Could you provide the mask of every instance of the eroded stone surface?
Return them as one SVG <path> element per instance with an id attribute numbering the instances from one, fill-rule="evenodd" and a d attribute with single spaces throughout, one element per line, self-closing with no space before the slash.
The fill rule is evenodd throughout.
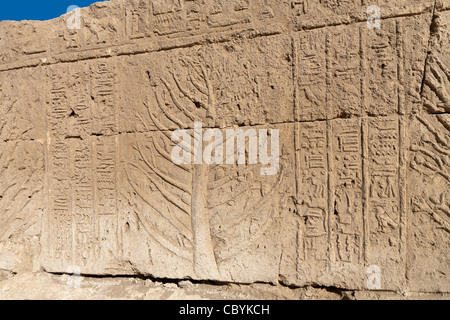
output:
<path id="1" fill-rule="evenodd" d="M 375 289 L 396 292 L 449 292 L 449 117 L 449 1 L 380 1 L 381 29 L 368 29 L 368 4 L 360 1 L 279 0 L 237 1 L 114 1 L 97 3 L 81 10 L 81 30 L 67 28 L 71 13 L 47 22 L 1 22 L 0 27 L 0 206 L 0 269 L 9 274 L 42 269 L 48 272 L 99 275 L 145 275 L 159 278 L 209 280 L 243 283 L 264 282 L 303 287 L 311 284 L 353 290 Z M 279 134 L 279 165 L 274 175 L 261 175 L 269 165 L 240 165 L 174 164 L 172 132 L 183 128 L 193 138 L 196 122 L 223 135 L 231 129 L 247 132 Z M 381 282 L 374 289 L 369 282 L 375 269 Z M 251 145 L 242 153 L 251 156 Z"/>

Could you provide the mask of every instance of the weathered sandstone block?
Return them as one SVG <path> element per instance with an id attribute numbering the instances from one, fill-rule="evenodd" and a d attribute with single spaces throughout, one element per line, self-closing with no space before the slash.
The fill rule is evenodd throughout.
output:
<path id="1" fill-rule="evenodd" d="M 88 275 L 145 275 L 160 278 L 208 280 L 243 283 L 264 282 L 294 286 L 317 285 L 362 290 L 449 292 L 450 200 L 450 18 L 448 1 L 377 1 L 381 17 L 380 28 L 370 28 L 369 1 L 279 0 L 153 0 L 131 1 L 115 0 L 96 4 L 47 22 L 1 22 L 0 32 L 0 269 L 16 272 L 27 270 L 66 273 L 75 268 Z M 225 139 L 232 133 L 248 137 L 240 145 Z M 188 156 L 174 161 L 175 149 Z"/>

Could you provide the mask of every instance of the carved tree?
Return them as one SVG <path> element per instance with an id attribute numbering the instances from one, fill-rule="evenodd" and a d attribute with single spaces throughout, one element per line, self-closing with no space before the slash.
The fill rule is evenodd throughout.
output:
<path id="1" fill-rule="evenodd" d="M 435 54 L 430 56 L 427 64 L 426 73 L 424 80 L 423 102 L 425 107 L 429 112 L 433 113 L 450 112 L 450 58 L 439 54 Z"/>
<path id="2" fill-rule="evenodd" d="M 29 141 L 13 141 L 11 140 L 24 139 L 26 134 L 32 129 L 31 121 L 23 117 L 18 110 L 17 102 L 17 98 L 11 98 L 1 81 L 0 84 L 0 113 L 2 116 L 0 119 L 0 214 L 0 241 L 7 239 L 15 232 L 24 231 L 31 226 L 38 223 L 37 216 L 32 214 L 37 211 L 30 207 L 35 204 L 34 196 L 42 190 L 42 184 L 40 180 L 43 168 L 43 157 L 40 159 L 38 155 L 42 153 L 37 144 Z"/>
<path id="3" fill-rule="evenodd" d="M 224 127 L 224 117 L 218 116 L 218 112 L 223 112 L 219 98 L 225 96 L 222 91 L 226 68 L 224 61 L 213 63 L 213 58 L 200 49 L 195 56 L 182 58 L 172 62 L 172 66 L 167 69 L 169 77 L 155 77 L 147 72 L 152 85 L 155 107 L 161 116 L 156 116 L 149 101 L 144 102 L 149 118 L 158 131 L 154 134 L 150 145 L 142 146 L 137 137 L 134 149 L 138 152 L 140 162 L 136 164 L 128 163 L 126 171 L 131 185 L 136 194 L 149 206 L 159 214 L 159 218 L 168 222 L 174 231 L 172 238 L 177 238 L 177 244 L 167 238 L 167 226 L 161 227 L 153 223 L 147 212 L 138 214 L 139 220 L 151 236 L 172 253 L 193 263 L 195 275 L 203 279 L 220 279 L 218 264 L 233 257 L 246 248 L 265 232 L 270 225 L 275 212 L 272 203 L 282 178 L 282 167 L 273 185 L 263 185 L 253 172 L 257 167 L 245 166 L 210 165 L 204 164 L 174 165 L 171 158 L 172 129 L 186 128 L 197 120 L 209 127 Z M 237 202 L 246 204 L 242 207 L 233 210 L 234 217 L 222 217 L 224 210 L 218 208 L 225 205 L 230 207 Z M 156 203 L 149 194 L 148 189 L 159 192 L 167 202 L 166 204 Z M 253 229 L 246 237 L 239 234 L 243 227 L 247 228 L 251 221 Z M 259 199 L 252 200 L 251 190 L 258 186 Z M 141 183 L 138 176 L 132 174 L 133 171 L 146 178 Z M 145 118 L 139 118 L 149 132 Z M 197 137 L 191 135 L 192 142 Z"/>
<path id="4" fill-rule="evenodd" d="M 0 217 L 0 241 L 8 239 L 13 233 L 24 232 L 33 225 L 38 223 L 38 215 L 36 215 L 36 208 L 32 208 L 36 203 L 35 195 L 42 191 L 42 183 L 40 180 L 43 173 L 43 159 L 37 159 L 36 155 L 43 152 L 37 145 L 30 142 L 9 142 L 7 147 L 6 145 L 0 146 L 0 211 L 2 214 Z"/>
<path id="5" fill-rule="evenodd" d="M 5 93 L 1 83 L 0 84 L 0 114 L 3 115 L 0 120 L 0 137 L 7 139 L 9 139 L 12 134 L 12 130 L 9 126 L 14 123 L 15 118 L 11 119 L 11 117 L 15 117 L 13 110 L 13 108 L 17 100 L 16 98 L 12 103 L 8 98 L 6 93 Z"/>
<path id="6" fill-rule="evenodd" d="M 420 142 L 411 146 L 411 151 L 416 153 L 411 163 L 411 167 L 418 172 L 426 176 L 438 175 L 444 178 L 447 184 L 450 184 L 450 140 L 449 135 L 444 133 L 446 130 L 450 131 L 450 118 L 446 114 L 435 116 L 440 124 L 439 128 L 430 121 L 420 116 L 416 117 L 426 129 L 426 133 L 421 138 Z M 425 194 L 419 197 L 413 198 L 413 210 L 417 212 L 425 212 L 441 226 L 445 230 L 450 233 L 450 224 L 448 219 L 450 219 L 450 192 L 447 190 L 443 190 L 438 197 Z"/>

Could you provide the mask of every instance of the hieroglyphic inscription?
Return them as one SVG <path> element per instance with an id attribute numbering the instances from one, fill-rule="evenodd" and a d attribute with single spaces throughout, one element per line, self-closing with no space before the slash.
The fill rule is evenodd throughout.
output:
<path id="1" fill-rule="evenodd" d="M 97 137 L 94 141 L 95 149 L 95 158 L 96 196 L 97 194 L 96 211 L 98 215 L 114 215 L 116 212 L 116 160 L 115 156 L 116 152 L 116 145 L 115 138 L 110 136 Z M 96 119 L 94 131 L 103 135 L 111 135 L 115 130 L 116 117 L 115 102 L 115 77 L 113 69 L 107 63 L 98 63 L 93 67 L 94 77 L 93 86 L 94 102 Z"/>
<path id="2" fill-rule="evenodd" d="M 298 241 L 299 259 L 302 260 L 312 262 L 322 261 L 326 263 L 328 251 L 328 194 L 327 127 L 326 122 L 313 123 L 301 123 L 297 133 L 300 145 L 297 156 L 299 160 L 300 171 L 299 180 L 299 197 L 302 201 L 299 212 L 301 217 L 299 229 L 297 237 Z M 315 267 L 320 267 L 316 262 Z M 322 264 L 323 269 L 327 264 Z"/>
<path id="3" fill-rule="evenodd" d="M 390 266 L 404 262 L 402 227 L 405 207 L 404 185 L 405 181 L 404 161 L 402 161 L 401 143 L 404 139 L 398 115 L 388 117 L 370 118 L 336 119 L 327 121 L 305 122 L 296 124 L 297 200 L 298 215 L 296 225 L 297 231 L 296 235 L 297 277 L 307 276 L 313 279 L 320 279 L 320 274 L 349 267 L 356 271 L 361 265 L 370 264 Z M 402 268 L 395 267 L 395 272 L 386 276 L 383 284 L 396 288 L 404 279 L 400 274 Z"/>
<path id="4" fill-rule="evenodd" d="M 300 120 L 311 120 L 326 119 L 327 115 L 326 90 L 323 89 L 327 87 L 327 61 L 325 51 L 327 35 L 321 31 L 313 31 L 306 34 L 295 40 L 296 62 L 298 65 L 296 79 L 297 83 L 296 100 L 296 117 Z"/>
<path id="5" fill-rule="evenodd" d="M 95 121 L 93 129 L 93 132 L 99 134 L 108 135 L 114 132 L 116 119 L 115 106 L 115 76 L 111 67 L 107 63 L 101 62 L 94 65 L 91 70 L 94 76 L 93 83 L 93 89 Z"/>
<path id="6" fill-rule="evenodd" d="M 401 21 L 385 21 L 381 30 L 368 30 L 364 37 L 365 59 L 365 83 L 367 91 L 366 106 L 368 114 L 393 114 L 399 111 L 399 103 L 400 86 L 399 77 L 401 64 L 399 60 L 401 49 L 401 32 Z"/>
<path id="7" fill-rule="evenodd" d="M 154 32 L 159 36 L 172 34 L 189 31 L 194 31 L 202 29 L 225 27 L 241 24 L 246 24 L 252 21 L 250 10 L 251 5 L 249 0 L 235 0 L 231 1 L 215 0 L 154 0 L 152 3 L 152 24 Z M 270 6 L 266 6 L 263 11 L 259 14 L 260 19 L 263 20 L 274 16 Z"/>
<path id="8" fill-rule="evenodd" d="M 337 32 L 330 32 L 324 29 L 310 31 L 299 37 L 294 39 L 294 47 L 296 59 L 295 73 L 296 77 L 296 119 L 308 121 L 330 119 L 337 117 L 346 117 L 352 115 L 360 116 L 362 112 L 364 75 L 362 73 L 364 58 L 361 45 L 363 28 L 352 28 L 343 27 Z"/>
<path id="9" fill-rule="evenodd" d="M 399 125 L 397 117 L 386 118 L 370 119 L 368 122 L 368 155 L 367 164 L 368 179 L 367 183 L 369 204 L 368 202 L 368 213 L 370 236 L 370 246 L 373 250 L 373 255 L 378 256 L 377 252 L 382 252 L 381 248 L 390 247 L 399 248 L 400 207 L 399 180 L 400 171 L 399 160 Z M 394 259 L 394 250 L 390 255 Z"/>
<path id="10" fill-rule="evenodd" d="M 116 90 L 114 65 L 106 62 L 98 62 L 93 67 L 93 81 L 94 109 L 96 121 L 94 131 L 103 135 L 94 137 L 93 142 L 94 148 L 93 152 L 94 156 L 95 198 L 95 211 L 98 217 L 99 223 L 99 234 L 100 256 L 105 261 L 109 261 L 115 259 L 115 255 L 118 249 L 117 222 L 117 186 L 116 169 L 117 137 L 111 134 L 115 133 L 116 125 Z"/>
<path id="11" fill-rule="evenodd" d="M 329 79 L 330 83 L 329 92 L 329 103 L 332 107 L 328 114 L 333 117 L 337 116 L 346 118 L 349 115 L 361 115 L 362 109 L 362 79 L 364 75 L 361 68 L 362 58 L 361 52 L 362 48 L 361 41 L 361 33 L 365 32 L 365 28 L 344 28 L 335 32 L 331 33 L 327 43 L 328 47 L 329 71 Z"/>
<path id="12" fill-rule="evenodd" d="M 324 261 L 335 264 L 356 266 L 368 261 L 381 264 L 391 255 L 398 262 L 402 254 L 400 222 L 403 208 L 400 183 L 405 179 L 399 167 L 400 149 L 398 145 L 400 134 L 398 119 L 389 117 L 378 122 L 364 119 L 366 115 L 400 114 L 404 108 L 402 59 L 403 45 L 401 41 L 402 21 L 386 22 L 386 30 L 369 30 L 365 27 L 351 28 L 344 26 L 308 31 L 293 38 L 295 87 L 295 118 L 303 122 L 297 128 L 298 197 L 300 221 L 298 227 L 297 244 L 298 268 L 305 268 L 309 261 L 314 261 L 315 270 L 324 268 L 316 256 L 324 257 Z M 326 250 L 315 256 L 313 240 L 305 241 L 309 233 L 306 224 L 308 220 L 317 222 L 316 226 L 321 225 L 320 229 L 311 227 L 319 236 L 313 237 L 317 243 L 322 235 L 326 244 L 316 247 Z M 317 153 L 317 145 L 328 145 L 318 153 L 325 155 L 325 168 L 328 173 L 324 176 L 318 175 L 308 166 L 323 162 Z M 390 249 L 386 254 L 373 254 L 382 243 L 389 245 Z M 310 144 L 314 131 L 320 144 L 303 148 L 304 144 Z M 303 121 L 314 121 L 313 130 L 307 130 L 308 124 Z M 376 193 L 387 192 L 391 190 L 388 198 L 384 195 L 378 197 Z M 382 156 L 387 152 L 384 148 L 392 148 L 388 157 Z M 385 165 L 376 167 L 372 159 Z M 297 5 L 303 10 L 308 10 L 306 5 Z M 386 222 L 391 215 L 394 222 Z M 335 118 L 353 118 L 348 120 L 340 120 Z M 311 172 L 315 175 L 313 179 L 309 178 Z M 325 190 L 324 200 L 320 193 Z M 322 205 L 323 201 L 328 201 L 328 205 Z M 378 238 L 377 232 L 384 234 Z M 376 236 L 378 241 L 370 241 Z M 323 123 L 316 120 L 328 120 Z M 311 200 L 317 204 L 310 204 Z"/>
<path id="13" fill-rule="evenodd" d="M 236 24 L 247 23 L 251 21 L 251 17 L 248 12 L 249 8 L 249 0 L 239 0 L 229 1 L 217 0 L 213 0 L 209 12 L 207 20 L 210 27 L 220 27 L 232 25 Z"/>
<path id="14" fill-rule="evenodd" d="M 309 31 L 294 38 L 294 43 L 296 90 L 295 98 L 296 112 L 296 119 L 303 121 L 309 121 L 331 119 L 338 117 L 346 118 L 350 116 L 404 114 L 404 105 L 405 93 L 403 87 L 404 78 L 403 45 L 400 39 L 402 34 L 402 21 L 387 21 L 383 30 L 370 30 L 365 27 L 351 28 L 344 26 L 340 26 L 332 31 L 327 28 Z"/>
<path id="15" fill-rule="evenodd" d="M 181 0 L 171 0 L 167 1 L 161 0 L 152 0 L 153 26 L 154 32 L 159 35 L 163 35 L 185 31 L 185 25 L 184 20 Z"/>
<path id="16" fill-rule="evenodd" d="M 88 270 L 99 257 L 106 258 L 117 249 L 116 242 L 116 222 L 117 218 L 116 199 L 116 137 L 106 135 L 114 133 L 115 125 L 115 79 L 113 67 L 106 63 L 99 62 L 94 64 L 79 63 L 64 68 L 54 67 L 50 70 L 51 76 L 48 119 L 49 133 L 48 146 L 49 180 L 51 211 L 49 223 L 49 230 L 56 228 L 56 232 L 52 232 L 50 237 L 55 237 L 55 242 L 50 238 L 51 246 L 55 246 L 55 256 L 51 259 L 59 259 L 59 265 L 65 267 L 75 264 Z M 69 91 L 69 87 L 74 89 Z"/>
<path id="17" fill-rule="evenodd" d="M 352 0 L 290 0 L 291 15 L 296 29 L 301 30 L 299 29 L 314 27 L 327 25 L 337 21 L 345 21 L 349 18 L 345 14 L 353 14 L 359 11 L 356 9 L 361 9 L 361 5 L 360 1 Z M 317 16 L 324 14 L 326 12 L 327 16 L 327 20 L 323 19 L 318 20 Z"/>
<path id="18" fill-rule="evenodd" d="M 333 122 L 332 127 L 333 139 L 332 143 L 333 165 L 333 177 L 332 175 L 333 189 L 332 201 L 334 204 L 334 213 L 331 220 L 333 233 L 332 238 L 334 257 L 335 261 L 340 262 L 344 262 L 356 264 L 362 261 L 363 249 L 363 217 L 362 196 L 363 192 L 362 159 L 361 132 L 361 119 L 353 119 L 351 120 L 337 120 Z"/>
<path id="19" fill-rule="evenodd" d="M 116 214 L 116 190 L 115 163 L 116 161 L 115 156 L 116 150 L 115 137 L 106 137 L 102 139 L 97 137 L 94 141 L 96 149 L 95 153 L 96 159 L 96 165 L 95 169 L 97 201 L 96 206 L 96 212 L 100 215 L 112 215 Z"/>
<path id="20" fill-rule="evenodd" d="M 150 27 L 149 25 L 150 13 L 150 6 L 148 1 L 139 1 L 137 4 L 133 3 L 130 4 L 130 8 L 126 12 L 126 34 L 132 39 L 142 38 L 148 36 Z"/>
<path id="21" fill-rule="evenodd" d="M 92 147 L 91 143 L 92 121 L 92 111 L 89 96 L 88 77 L 86 68 L 79 68 L 77 72 L 70 77 L 73 84 L 74 91 L 74 97 L 68 100 L 71 110 L 69 121 L 70 135 L 74 139 L 67 139 L 71 144 L 71 175 L 73 210 L 75 237 L 74 241 L 75 251 L 75 261 L 79 264 L 82 260 L 83 262 L 96 258 L 96 221 L 92 204 L 93 198 L 92 159 Z"/>
<path id="22" fill-rule="evenodd" d="M 49 202 L 50 210 L 49 222 L 52 227 L 54 238 L 52 240 L 54 257 L 60 265 L 70 264 L 72 259 L 72 209 L 70 183 L 70 152 L 68 140 L 65 139 L 68 133 L 67 123 L 62 120 L 71 112 L 68 106 L 68 88 L 67 69 L 58 70 L 52 69 L 49 76 L 50 82 L 48 121 L 48 129 L 50 137 L 48 163 L 49 171 L 49 188 L 54 191 L 51 193 Z"/>
<path id="23" fill-rule="evenodd" d="M 397 15 L 408 12 L 423 12 L 431 9 L 433 5 L 433 1 L 416 0 L 399 0 L 395 1 L 385 0 L 372 1 L 366 0 L 290 0 L 290 13 L 292 21 L 297 30 L 311 29 L 319 27 L 343 24 L 347 24 L 352 21 L 362 21 L 366 22 L 368 18 L 377 17 L 377 11 L 369 10 L 370 6 L 374 5 L 378 7 L 382 13 L 382 18 L 388 16 Z"/>

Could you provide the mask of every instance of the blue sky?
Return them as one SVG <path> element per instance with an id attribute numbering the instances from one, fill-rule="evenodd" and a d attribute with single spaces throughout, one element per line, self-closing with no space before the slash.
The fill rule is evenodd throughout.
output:
<path id="1" fill-rule="evenodd" d="M 51 1 L 43 0 L 13 0 L 9 1 L 0 1 L 0 21 L 7 20 L 14 20 L 18 21 L 23 20 L 47 20 L 59 17 L 62 14 L 66 13 L 68 7 L 72 5 L 76 5 L 80 7 L 85 7 L 102 0 L 95 1 L 91 0 L 55 0 Z"/>

